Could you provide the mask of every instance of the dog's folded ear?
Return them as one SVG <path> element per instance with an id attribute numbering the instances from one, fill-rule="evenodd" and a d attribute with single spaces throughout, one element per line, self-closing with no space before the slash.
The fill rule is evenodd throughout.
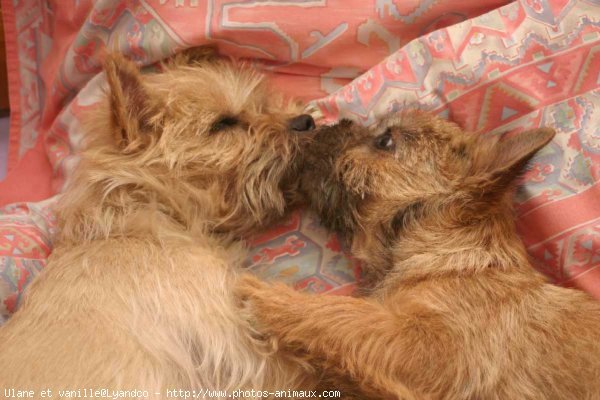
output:
<path id="1" fill-rule="evenodd" d="M 508 138 L 502 138 L 480 155 L 479 162 L 475 163 L 475 171 L 470 183 L 485 197 L 504 194 L 513 184 L 526 168 L 527 164 L 537 152 L 551 141 L 555 135 L 555 131 L 550 128 L 539 128 L 526 131 Z"/>
<path id="2" fill-rule="evenodd" d="M 139 149 L 151 141 L 152 137 L 159 133 L 159 113 L 150 93 L 143 83 L 137 66 L 120 54 L 114 53 L 105 55 L 104 64 L 104 69 L 109 87 L 109 104 L 111 116 L 111 126 L 116 145 L 129 152 Z"/>
<path id="3" fill-rule="evenodd" d="M 163 65 L 167 68 L 170 68 L 182 66 L 187 66 L 199 63 L 210 62 L 218 59 L 219 56 L 217 46 L 212 44 L 187 48 L 177 53 L 165 61 Z"/>

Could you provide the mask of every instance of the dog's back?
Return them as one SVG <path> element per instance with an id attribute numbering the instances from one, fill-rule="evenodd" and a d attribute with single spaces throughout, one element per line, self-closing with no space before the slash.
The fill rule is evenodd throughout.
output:
<path id="1" fill-rule="evenodd" d="M 283 364 L 265 344 L 252 339 L 250 329 L 236 311 L 229 290 L 237 274 L 232 267 L 239 260 L 230 260 L 223 250 L 215 250 L 199 242 L 188 245 L 161 245 L 150 240 L 103 240 L 89 245 L 59 250 L 52 255 L 44 273 L 34 282 L 20 310 L 0 331 L 0 387 L 34 390 L 38 399 L 42 390 L 72 390 L 85 388 L 119 390 L 137 389 L 164 395 L 166 389 L 207 389 L 232 391 L 236 389 L 271 389 L 285 387 L 300 377 L 299 372 Z"/>
<path id="2" fill-rule="evenodd" d="M 422 393 L 429 393 L 433 398 L 452 399 L 600 399 L 600 342 L 597 337 L 600 330 L 600 303 L 580 291 L 559 287 L 545 282 L 528 269 L 517 272 L 490 271 L 473 276 L 454 274 L 427 280 L 418 284 L 399 285 L 376 294 L 392 312 L 411 315 L 425 332 L 412 332 L 405 339 L 420 345 L 402 350 L 402 360 L 398 359 L 398 363 L 410 364 L 410 368 L 403 369 L 402 382 L 422 382 L 411 386 Z"/>

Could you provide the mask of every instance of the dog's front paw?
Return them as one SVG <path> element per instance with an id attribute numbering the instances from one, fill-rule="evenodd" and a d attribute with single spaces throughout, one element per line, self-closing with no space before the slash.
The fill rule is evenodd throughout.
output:
<path id="1" fill-rule="evenodd" d="M 292 288 L 282 284 L 269 284 L 251 275 L 241 275 L 237 282 L 234 293 L 240 308 L 246 318 L 255 329 L 265 334 L 272 333 L 280 328 L 279 326 L 283 320 L 289 319 L 290 315 L 294 315 L 297 302 L 295 298 L 298 294 Z"/>
<path id="2" fill-rule="evenodd" d="M 250 299 L 259 298 L 264 297 L 269 289 L 270 285 L 252 275 L 248 274 L 245 274 L 240 276 L 236 283 L 234 291 L 235 296 L 242 304 Z"/>
<path id="3" fill-rule="evenodd" d="M 256 334 L 265 334 L 265 325 L 268 326 L 269 320 L 265 321 L 265 308 L 272 286 L 250 274 L 246 274 L 239 277 L 234 288 L 234 295 L 241 313 L 255 331 Z"/>

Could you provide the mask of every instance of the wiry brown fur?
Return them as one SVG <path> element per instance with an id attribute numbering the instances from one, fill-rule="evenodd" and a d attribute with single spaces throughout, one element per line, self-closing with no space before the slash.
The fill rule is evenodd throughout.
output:
<path id="1" fill-rule="evenodd" d="M 319 131 L 308 151 L 302 186 L 326 224 L 349 238 L 354 254 L 362 260 L 376 286 L 365 299 L 300 294 L 283 285 L 270 286 L 247 276 L 237 288 L 259 329 L 278 341 L 281 347 L 304 358 L 326 372 L 328 385 L 345 387 L 348 397 L 383 399 L 416 398 L 455 399 L 600 399 L 600 304 L 581 291 L 550 285 L 532 268 L 513 224 L 512 191 L 516 179 L 529 159 L 555 135 L 551 128 L 527 131 L 510 138 L 481 137 L 467 134 L 454 124 L 420 112 L 409 112 L 386 119 L 370 130 L 345 122 Z M 387 130 L 394 143 L 389 151 L 378 148 Z"/>
<path id="2" fill-rule="evenodd" d="M 213 58 L 206 50 L 176 57 L 162 73 L 141 75 L 133 64 L 117 55 L 109 56 L 105 64 L 108 87 L 105 101 L 88 117 L 85 144 L 80 163 L 61 200 L 58 211 L 59 231 L 48 265 L 29 288 L 22 306 L 0 331 L 0 388 L 35 390 L 38 399 L 42 389 L 76 389 L 145 390 L 166 396 L 166 389 L 212 389 L 217 390 L 310 388 L 308 371 L 277 353 L 271 345 L 253 338 L 252 330 L 236 309 L 231 291 L 245 252 L 238 238 L 258 230 L 283 215 L 296 190 L 294 179 L 302 137 L 286 128 L 288 119 L 294 115 L 252 69 Z"/>

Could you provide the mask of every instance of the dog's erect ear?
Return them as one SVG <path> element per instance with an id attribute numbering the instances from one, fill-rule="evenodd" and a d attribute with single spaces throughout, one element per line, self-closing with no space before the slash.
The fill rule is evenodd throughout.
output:
<path id="1" fill-rule="evenodd" d="M 487 155 L 487 159 L 480 164 L 479 171 L 476 171 L 476 185 L 488 195 L 499 194 L 503 194 L 516 180 L 521 175 L 527 164 L 536 153 L 553 139 L 555 132 L 552 128 L 539 128 L 526 131 L 508 138 L 502 139 L 495 144 Z"/>
<path id="2" fill-rule="evenodd" d="M 138 67 L 132 62 L 126 59 L 122 55 L 114 53 L 106 55 L 104 62 L 104 68 L 110 90 L 109 97 L 109 104 L 111 115 L 111 122 L 116 144 L 122 148 L 139 148 L 143 144 L 148 142 L 148 137 L 157 131 L 156 120 L 157 112 L 150 95 L 143 84 Z"/>
<path id="3" fill-rule="evenodd" d="M 495 157 L 491 159 L 490 168 L 493 177 L 497 179 L 499 185 L 508 185 L 514 181 L 522 172 L 528 163 L 538 151 L 550 142 L 555 135 L 555 131 L 550 128 L 540 128 L 538 129 L 528 130 L 504 140 L 499 141 L 495 147 Z"/>

